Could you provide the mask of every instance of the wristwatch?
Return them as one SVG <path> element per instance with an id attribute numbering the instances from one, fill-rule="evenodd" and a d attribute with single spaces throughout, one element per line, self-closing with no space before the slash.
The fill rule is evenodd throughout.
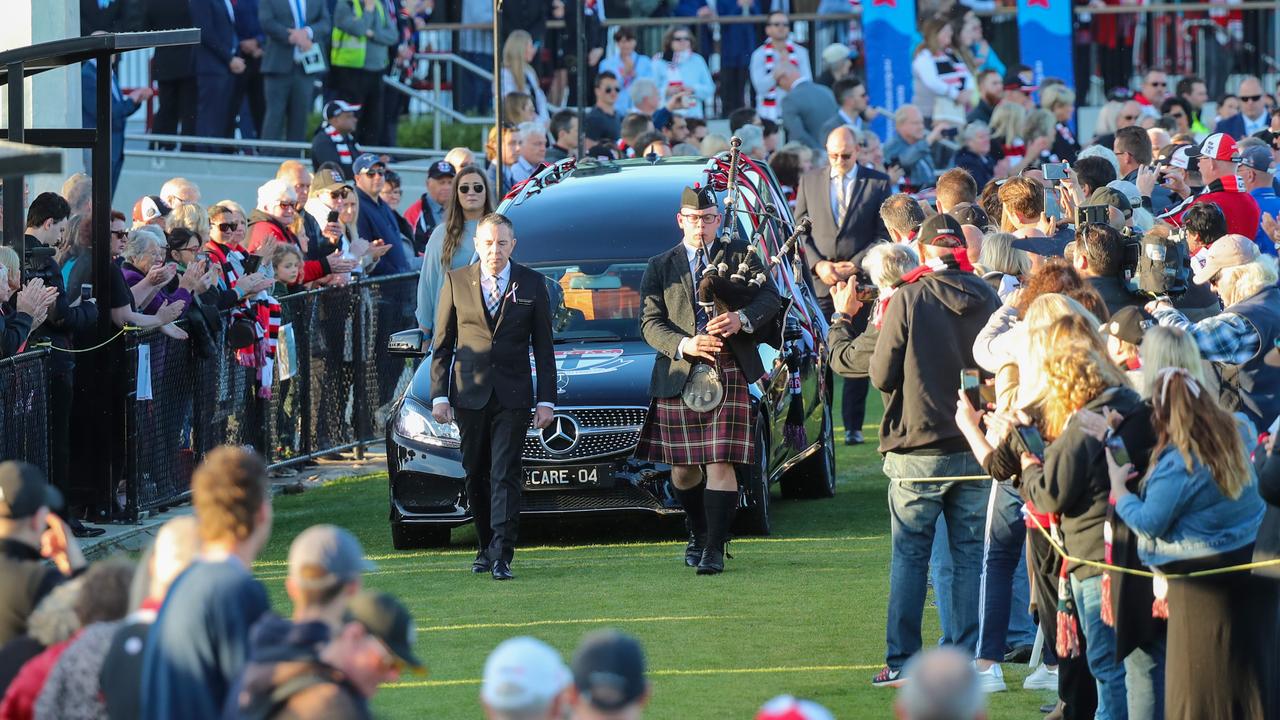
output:
<path id="1" fill-rule="evenodd" d="M 736 314 L 740 322 L 742 331 L 749 333 L 753 332 L 753 327 L 745 313 L 740 309 Z"/>
<path id="2" fill-rule="evenodd" d="M 831 315 L 830 324 L 834 325 L 841 322 L 851 322 L 851 317 L 843 312 L 836 312 Z"/>

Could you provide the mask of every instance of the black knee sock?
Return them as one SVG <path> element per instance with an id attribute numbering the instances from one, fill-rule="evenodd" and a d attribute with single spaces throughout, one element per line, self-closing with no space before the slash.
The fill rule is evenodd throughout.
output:
<path id="1" fill-rule="evenodd" d="M 707 546 L 722 551 L 725 543 L 728 539 L 731 525 L 738 505 L 738 491 L 711 490 L 707 489 L 705 493 L 706 519 L 707 525 Z"/>
<path id="2" fill-rule="evenodd" d="M 689 489 L 683 489 L 673 488 L 674 495 L 680 502 L 686 513 L 686 526 L 693 535 L 705 542 L 707 531 L 707 524 L 704 497 L 705 482 L 698 485 Z"/>

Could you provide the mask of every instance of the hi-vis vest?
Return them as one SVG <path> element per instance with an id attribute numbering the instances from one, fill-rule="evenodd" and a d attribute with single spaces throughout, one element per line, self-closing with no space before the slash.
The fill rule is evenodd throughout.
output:
<path id="1" fill-rule="evenodd" d="M 365 63 L 367 46 L 367 37 L 351 35 L 339 29 L 335 24 L 332 33 L 331 66 L 362 69 Z M 355 18 L 360 19 L 363 14 L 363 0 L 340 0 L 351 1 Z M 377 0 L 375 5 L 378 14 L 385 22 L 386 16 L 386 11 L 382 0 Z"/>

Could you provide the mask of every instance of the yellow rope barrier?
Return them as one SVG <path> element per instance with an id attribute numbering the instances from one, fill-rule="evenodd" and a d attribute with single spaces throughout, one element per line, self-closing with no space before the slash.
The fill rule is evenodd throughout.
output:
<path id="1" fill-rule="evenodd" d="M 99 344 L 88 348 L 67 349 L 54 346 L 49 342 L 36 343 L 31 347 L 46 348 L 55 351 L 73 354 L 91 352 L 103 348 L 121 337 L 125 332 L 142 330 L 142 328 L 127 325 L 122 328 L 115 335 Z"/>

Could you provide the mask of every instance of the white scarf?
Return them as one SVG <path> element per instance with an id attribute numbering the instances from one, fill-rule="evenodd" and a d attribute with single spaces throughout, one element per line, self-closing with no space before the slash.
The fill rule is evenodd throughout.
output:
<path id="1" fill-rule="evenodd" d="M 764 64 L 766 72 L 772 75 L 776 60 L 773 43 L 769 42 L 764 45 Z M 777 94 L 778 88 L 775 83 L 764 95 L 762 99 L 762 106 L 769 108 L 776 107 L 778 100 Z M 788 40 L 786 46 L 789 62 L 798 69 L 799 65 L 795 55 L 796 47 Z"/>

